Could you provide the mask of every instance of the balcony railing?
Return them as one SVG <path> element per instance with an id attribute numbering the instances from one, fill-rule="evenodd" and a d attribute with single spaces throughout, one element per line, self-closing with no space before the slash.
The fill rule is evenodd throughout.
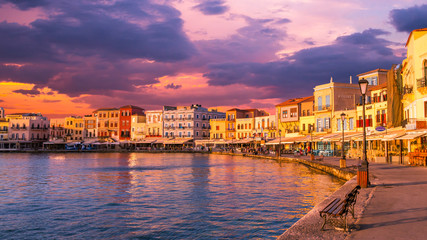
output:
<path id="1" fill-rule="evenodd" d="M 417 79 L 417 88 L 422 88 L 427 86 L 426 79 L 427 78 L 419 78 L 421 79 Z"/>
<path id="2" fill-rule="evenodd" d="M 403 94 L 409 94 L 413 93 L 413 86 L 405 85 L 403 89 Z"/>

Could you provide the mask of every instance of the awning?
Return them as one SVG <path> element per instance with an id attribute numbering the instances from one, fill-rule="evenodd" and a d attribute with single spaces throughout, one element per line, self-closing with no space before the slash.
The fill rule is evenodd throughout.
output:
<path id="1" fill-rule="evenodd" d="M 401 130 L 401 131 L 394 132 L 390 132 L 383 136 L 384 137 L 380 140 L 383 141 L 392 141 L 399 137 L 400 137 L 406 134 L 405 132 L 406 132 L 405 130 Z"/>
<path id="2" fill-rule="evenodd" d="M 179 144 L 178 145 L 187 143 L 191 141 L 192 139 L 168 139 L 170 140 L 166 140 L 162 143 L 171 145 L 175 144 Z"/>
<path id="3" fill-rule="evenodd" d="M 421 137 L 427 134 L 427 133 L 423 132 L 421 133 L 406 133 L 405 135 L 395 138 L 397 140 L 411 140 L 416 138 Z"/>

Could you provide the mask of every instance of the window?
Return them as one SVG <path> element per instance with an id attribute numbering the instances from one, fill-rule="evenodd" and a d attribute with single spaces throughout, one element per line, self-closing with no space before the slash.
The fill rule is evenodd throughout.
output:
<path id="1" fill-rule="evenodd" d="M 187 137 L 190 137 L 191 136 L 191 132 L 187 132 Z"/>
<path id="2" fill-rule="evenodd" d="M 168 137 L 168 132 L 165 132 L 165 136 Z"/>
<path id="3" fill-rule="evenodd" d="M 318 109 L 319 111 L 322 110 L 322 98 L 320 95 L 318 98 Z"/>
<path id="4" fill-rule="evenodd" d="M 290 117 L 292 117 L 290 118 L 297 117 L 297 108 L 291 108 L 290 111 Z"/>
<path id="5" fill-rule="evenodd" d="M 424 114 L 426 118 L 427 116 L 427 101 L 425 101 L 424 104 L 424 113 L 426 114 Z"/>
<path id="6" fill-rule="evenodd" d="M 196 118 L 199 119 L 199 115 L 197 113 Z"/>
<path id="7" fill-rule="evenodd" d="M 326 107 L 330 107 L 330 95 L 327 95 L 325 98 L 325 103 Z"/>
<path id="8" fill-rule="evenodd" d="M 287 118 L 288 116 L 288 112 L 289 111 L 285 110 L 283 112 L 283 118 Z"/>
<path id="9" fill-rule="evenodd" d="M 197 136 L 199 136 L 199 132 L 197 130 L 196 135 Z"/>
<path id="10" fill-rule="evenodd" d="M 341 131 L 341 119 L 337 119 L 337 131 Z"/>
<path id="11" fill-rule="evenodd" d="M 302 116 L 306 116 L 306 111 L 304 110 L 303 109 Z"/>

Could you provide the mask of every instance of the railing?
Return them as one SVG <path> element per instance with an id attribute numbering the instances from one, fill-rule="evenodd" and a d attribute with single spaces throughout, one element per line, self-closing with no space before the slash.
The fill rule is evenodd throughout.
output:
<path id="1" fill-rule="evenodd" d="M 427 78 L 419 78 L 421 79 L 417 79 L 417 88 L 422 88 L 427 86 L 426 79 Z"/>
<path id="2" fill-rule="evenodd" d="M 402 127 L 404 127 L 408 130 L 412 130 L 417 129 L 427 128 L 427 121 L 424 119 L 409 118 L 402 121 Z"/>
<path id="3" fill-rule="evenodd" d="M 403 89 L 403 93 L 405 94 L 409 94 L 413 93 L 413 86 L 405 85 Z"/>

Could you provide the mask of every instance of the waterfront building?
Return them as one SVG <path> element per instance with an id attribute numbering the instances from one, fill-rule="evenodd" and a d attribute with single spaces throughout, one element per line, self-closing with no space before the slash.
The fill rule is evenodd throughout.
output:
<path id="1" fill-rule="evenodd" d="M 19 113 L 15 114 L 12 114 L 5 116 L 9 120 L 8 133 L 8 139 L 15 142 L 24 141 L 40 142 L 47 141 L 49 137 L 49 120 L 45 117 L 38 113 Z"/>
<path id="2" fill-rule="evenodd" d="M 161 110 L 151 110 L 146 112 L 147 136 L 148 137 L 162 137 L 163 135 L 163 111 Z"/>
<path id="3" fill-rule="evenodd" d="M 65 136 L 67 141 L 83 141 L 84 121 L 82 117 L 78 116 L 71 116 L 65 118 L 65 126 L 64 124 L 65 132 Z"/>
<path id="4" fill-rule="evenodd" d="M 8 130 L 9 122 L 4 118 L 0 118 L 0 141 L 4 141 L 8 139 Z"/>
<path id="5" fill-rule="evenodd" d="M 164 121 L 163 132 L 164 130 L 163 136 L 167 137 L 182 138 L 188 138 L 194 140 L 198 140 L 209 139 L 210 131 L 209 133 L 210 125 L 209 120 L 211 119 L 224 118 L 225 114 L 217 111 L 218 110 L 209 110 L 197 104 L 194 104 L 190 106 L 177 106 L 179 107 L 164 106 L 163 111 Z"/>
<path id="6" fill-rule="evenodd" d="M 234 108 L 226 111 L 226 133 L 225 138 L 229 140 L 233 139 L 240 138 L 254 137 L 255 121 L 255 117 L 265 116 L 269 116 L 269 114 L 263 110 L 253 109 L 240 109 Z M 240 126 L 237 128 L 237 119 L 242 119 L 239 122 Z M 239 129 L 240 137 L 236 134 Z M 243 120 L 244 117 L 248 120 Z"/>
<path id="7" fill-rule="evenodd" d="M 387 81 L 379 85 L 369 88 L 370 92 L 366 99 L 365 105 L 366 125 L 366 131 L 374 131 L 376 127 L 380 126 L 387 127 Z M 363 131 L 363 107 L 361 101 L 357 105 L 357 118 L 356 127 L 359 131 Z"/>
<path id="8" fill-rule="evenodd" d="M 131 140 L 134 141 L 138 141 L 148 136 L 147 131 L 146 115 L 143 115 L 135 114 L 131 116 Z"/>
<path id="9" fill-rule="evenodd" d="M 98 139 L 101 139 L 106 140 L 111 139 L 115 141 L 119 141 L 119 134 L 118 136 L 119 128 L 119 120 L 120 110 L 117 108 L 103 108 L 94 111 L 93 114 L 96 117 L 97 121 L 97 129 Z"/>
<path id="10" fill-rule="evenodd" d="M 347 110 L 355 109 L 356 99 L 359 99 L 360 94 L 360 90 L 358 84 L 353 84 L 350 78 L 350 83 L 343 83 L 333 82 L 332 77 L 330 83 L 319 85 L 314 87 L 314 106 L 315 126 L 314 131 L 317 133 L 332 133 L 332 121 L 336 121 L 335 112 L 340 112 Z"/>
<path id="11" fill-rule="evenodd" d="M 51 141 L 61 139 L 65 140 L 66 136 L 65 129 L 65 118 L 52 118 L 50 119 L 49 136 L 49 140 Z"/>
<path id="12" fill-rule="evenodd" d="M 213 119 L 211 117 L 210 122 L 210 128 L 211 126 L 210 133 L 210 139 L 225 139 L 226 133 L 226 120 L 225 118 L 221 118 Z"/>
<path id="13" fill-rule="evenodd" d="M 237 118 L 235 122 L 236 126 L 235 132 L 236 134 L 236 136 L 231 138 L 232 139 L 240 139 L 255 138 L 256 136 L 255 122 L 255 118 L 253 117 L 248 117 L 246 118 Z M 231 127 L 234 125 L 230 125 Z"/>
<path id="14" fill-rule="evenodd" d="M 269 116 L 255 117 L 255 125 L 254 123 L 255 129 L 255 136 L 260 137 L 266 140 L 267 139 L 275 138 L 277 136 L 277 120 L 275 115 L 271 115 Z"/>
<path id="15" fill-rule="evenodd" d="M 404 124 L 407 129 L 426 128 L 427 112 L 427 28 L 413 30 L 409 36 L 406 45 L 407 51 L 406 58 L 402 63 L 402 68 L 401 72 L 402 76 L 402 82 L 404 89 L 404 94 L 402 99 L 404 115 Z"/>
<path id="16" fill-rule="evenodd" d="M 93 115 L 85 115 L 83 118 L 84 123 L 83 136 L 83 140 L 87 141 L 88 140 L 92 140 L 97 139 L 97 118 Z"/>
<path id="17" fill-rule="evenodd" d="M 4 141 L 8 139 L 8 125 L 9 125 L 8 121 L 5 117 L 5 111 L 3 107 L 0 107 L 0 141 Z"/>
<path id="18" fill-rule="evenodd" d="M 358 120 L 361 115 L 362 115 L 362 111 L 360 106 L 358 106 L 357 109 L 358 110 L 354 109 L 339 111 L 335 111 L 332 118 L 336 120 L 332 123 L 332 132 L 335 133 L 342 133 L 342 123 L 341 114 L 344 113 L 345 115 L 344 125 L 344 129 L 345 133 L 350 132 L 362 131 L 364 129 L 358 129 L 356 124 L 358 124 L 357 118 Z"/>
<path id="19" fill-rule="evenodd" d="M 277 105 L 276 106 L 276 113 L 278 125 L 278 130 L 281 130 L 281 135 L 284 136 L 288 133 L 296 133 L 300 132 L 300 117 L 310 116 L 313 115 L 314 99 L 313 95 L 308 97 L 296 98 L 290 99 Z M 307 126 L 303 125 L 303 127 L 304 128 Z"/>
<path id="20" fill-rule="evenodd" d="M 119 125 L 119 134 L 120 132 L 119 140 L 123 141 L 130 140 L 131 138 L 131 127 L 132 115 L 136 114 L 139 115 L 145 115 L 144 109 L 141 108 L 137 106 L 129 105 L 124 106 L 120 107 L 119 112 L 120 110 Z"/>

